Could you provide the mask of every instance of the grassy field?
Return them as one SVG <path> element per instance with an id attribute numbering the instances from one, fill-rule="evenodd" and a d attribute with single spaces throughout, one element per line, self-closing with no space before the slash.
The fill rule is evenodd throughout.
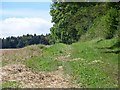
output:
<path id="1" fill-rule="evenodd" d="M 100 88 L 105 87 L 109 88 L 110 87 L 117 87 L 118 83 L 117 78 L 118 80 L 118 54 L 112 53 L 108 53 L 104 52 L 109 50 L 105 48 L 110 47 L 111 47 L 111 45 L 116 43 L 116 39 L 110 40 L 101 40 L 99 43 L 99 39 L 95 39 L 97 40 L 94 40 L 82 43 L 76 43 L 70 46 L 73 48 L 71 52 L 71 56 L 73 59 L 78 58 L 78 60 L 76 61 L 70 61 L 66 62 L 65 69 L 66 73 L 72 74 L 70 75 L 73 76 L 73 79 L 76 80 L 77 83 L 82 83 L 83 87 L 87 87 L 91 88 L 93 87 L 97 88 L 98 87 Z M 108 51 L 113 51 L 115 49 L 111 49 Z M 102 48 L 104 47 L 104 49 L 97 49 L 99 48 L 97 47 Z"/>
<path id="2" fill-rule="evenodd" d="M 79 87 L 92 88 L 114 88 L 118 87 L 118 55 L 120 50 L 118 47 L 114 47 L 117 41 L 117 39 L 106 40 L 98 38 L 90 41 L 74 43 L 72 45 L 68 45 L 62 44 L 61 43 L 49 46 L 39 45 L 34 45 L 26 47 L 18 51 L 21 51 L 18 53 L 13 53 L 13 55 L 12 56 L 8 54 L 7 55 L 3 55 L 3 66 L 13 63 L 21 63 L 25 65 L 31 69 L 32 71 L 39 72 L 43 71 L 48 72 L 55 71 L 61 66 L 62 66 L 64 71 L 64 75 L 65 75 L 69 74 L 71 77 L 72 78 L 71 83 L 77 84 L 81 86 Z M 5 85 L 11 85 L 9 84 L 10 83 L 2 85 L 5 87 Z M 8 60 L 9 58 L 9 62 Z"/>

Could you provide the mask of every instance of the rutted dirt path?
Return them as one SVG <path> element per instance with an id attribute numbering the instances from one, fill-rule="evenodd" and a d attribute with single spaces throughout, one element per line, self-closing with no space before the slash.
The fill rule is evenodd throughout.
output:
<path id="1" fill-rule="evenodd" d="M 64 76 L 63 72 L 64 74 L 62 66 L 59 66 L 58 70 L 57 71 L 47 72 L 49 73 L 44 72 L 40 72 L 40 73 L 33 72 L 28 68 L 24 65 L 22 64 L 13 64 L 11 65 L 7 65 L 3 67 L 0 68 L 0 72 L 1 70 L 0 74 L 1 74 L 0 76 L 2 76 L 2 81 L 0 81 L 1 83 L 7 81 L 15 81 L 20 83 L 20 87 L 25 88 L 49 88 L 47 87 L 52 88 L 69 88 L 73 87 L 77 88 L 78 86 L 76 85 L 74 85 L 70 84 L 71 80 L 71 79 L 69 75 L 65 76 Z"/>

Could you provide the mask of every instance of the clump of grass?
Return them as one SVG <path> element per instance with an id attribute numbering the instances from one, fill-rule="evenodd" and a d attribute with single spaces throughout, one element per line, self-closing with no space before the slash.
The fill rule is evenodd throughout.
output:
<path id="1" fill-rule="evenodd" d="M 45 56 L 47 57 L 34 57 L 29 60 L 28 60 L 25 62 L 26 66 L 30 68 L 34 71 L 52 71 L 57 70 L 58 66 L 59 66 L 63 63 L 59 62 L 61 61 L 53 60 L 53 58 L 49 57 Z"/>
<path id="2" fill-rule="evenodd" d="M 57 56 L 62 54 L 63 56 L 65 54 L 64 50 L 66 47 L 66 45 L 64 44 L 58 43 L 60 44 L 56 44 L 52 46 L 47 48 L 43 48 L 42 51 L 42 56 L 40 56 L 34 57 L 26 61 L 25 62 L 26 66 L 30 68 L 34 71 L 52 71 L 57 70 L 58 66 L 61 66 L 62 64 L 62 62 L 57 60 L 56 59 Z M 38 46 L 41 47 L 41 46 L 42 45 Z"/>
<path id="3" fill-rule="evenodd" d="M 58 69 L 58 66 L 61 66 L 63 62 L 59 60 L 56 60 L 56 57 L 60 56 L 58 55 L 63 55 L 67 53 L 64 51 L 66 49 L 66 45 L 64 44 L 58 43 L 60 44 L 56 44 L 52 46 L 47 48 L 43 48 L 42 51 L 42 56 L 40 56 L 34 57 L 26 61 L 25 60 L 25 65 L 30 68 L 34 71 L 54 71 Z"/>
<path id="4" fill-rule="evenodd" d="M 38 46 L 40 49 L 44 49 L 45 47 L 45 45 L 38 45 Z"/>
<path id="5" fill-rule="evenodd" d="M 56 44 L 48 48 L 46 48 L 43 50 L 45 55 L 50 56 L 54 56 L 62 54 L 65 54 L 65 52 L 62 52 L 66 49 L 66 45 L 64 44 L 58 43 L 60 44 Z"/>
<path id="6" fill-rule="evenodd" d="M 106 47 L 106 49 L 111 47 L 115 45 L 113 44 L 115 44 L 119 41 L 118 40 L 117 38 L 112 38 L 114 39 L 103 40 L 97 43 L 96 46 L 97 48 L 101 48 L 105 49 Z"/>
<path id="7" fill-rule="evenodd" d="M 20 87 L 20 83 L 19 83 L 15 81 L 7 81 L 2 83 L 2 88 L 19 88 Z"/>

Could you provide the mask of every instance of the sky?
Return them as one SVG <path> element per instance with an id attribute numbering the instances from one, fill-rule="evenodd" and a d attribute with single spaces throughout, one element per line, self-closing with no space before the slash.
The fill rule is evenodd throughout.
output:
<path id="1" fill-rule="evenodd" d="M 28 34 L 35 34 L 39 35 L 44 34 L 44 35 L 50 33 L 50 27 L 52 27 L 51 18 L 52 18 L 49 13 L 50 9 L 50 6 L 51 2 L 13 2 L 14 0 L 11 2 L 0 2 L 0 7 L 1 5 L 0 12 L 0 38 L 11 36 L 20 36 Z"/>

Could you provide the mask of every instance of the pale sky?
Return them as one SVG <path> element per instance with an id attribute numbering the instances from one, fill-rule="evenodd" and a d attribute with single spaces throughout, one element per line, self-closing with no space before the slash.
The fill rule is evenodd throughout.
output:
<path id="1" fill-rule="evenodd" d="M 36 33 L 37 35 L 44 34 L 44 35 L 50 33 L 50 27 L 52 27 L 51 18 L 50 13 L 49 15 L 50 7 L 51 2 L 0 2 L 0 6 L 1 4 L 2 8 L 0 8 L 0 16 L 2 16 L 2 18 L 0 18 L 0 38 L 11 36 L 22 36 L 24 33 L 24 35 L 29 34 L 34 34 Z"/>

